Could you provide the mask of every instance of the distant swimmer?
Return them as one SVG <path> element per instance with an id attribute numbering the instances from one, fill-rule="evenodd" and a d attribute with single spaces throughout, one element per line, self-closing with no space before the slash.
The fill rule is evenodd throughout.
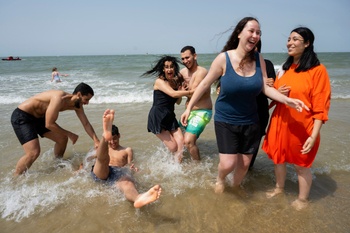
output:
<path id="1" fill-rule="evenodd" d="M 59 82 L 63 82 L 62 81 L 60 77 L 61 76 L 67 77 L 69 75 L 67 74 L 61 74 L 59 73 L 57 68 L 55 66 L 52 70 L 52 75 L 51 82 L 57 82 L 55 83 Z"/>

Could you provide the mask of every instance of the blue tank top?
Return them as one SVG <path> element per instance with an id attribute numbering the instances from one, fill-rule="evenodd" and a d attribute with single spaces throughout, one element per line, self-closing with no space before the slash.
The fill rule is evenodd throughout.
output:
<path id="1" fill-rule="evenodd" d="M 228 123 L 234 125 L 244 125 L 253 124 L 259 122 L 257 110 L 256 96 L 261 92 L 263 84 L 262 74 L 260 65 L 259 54 L 255 53 L 256 63 L 256 71 L 254 75 L 249 77 L 244 77 L 237 74 L 233 68 L 227 52 L 225 52 L 226 58 L 226 73 L 221 77 L 221 81 L 220 93 L 216 101 L 214 119 L 215 121 Z"/>

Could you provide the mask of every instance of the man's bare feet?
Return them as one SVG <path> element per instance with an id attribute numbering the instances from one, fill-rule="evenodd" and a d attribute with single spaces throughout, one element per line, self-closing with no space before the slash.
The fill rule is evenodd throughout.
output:
<path id="1" fill-rule="evenodd" d="M 271 191 L 266 192 L 266 196 L 267 198 L 271 198 L 276 196 L 280 194 L 283 194 L 284 192 L 284 188 L 277 187 L 275 188 Z"/>
<path id="2" fill-rule="evenodd" d="M 114 118 L 115 111 L 114 110 L 106 109 L 103 115 L 103 137 L 104 137 L 106 141 L 108 141 L 112 140 L 112 126 Z"/>
<path id="3" fill-rule="evenodd" d="M 297 198 L 299 199 L 294 200 L 291 204 L 292 207 L 298 211 L 299 211 L 306 208 L 309 204 L 309 201 L 308 200 L 304 200 Z"/>
<path id="4" fill-rule="evenodd" d="M 217 179 L 217 182 L 215 184 L 215 190 L 214 188 L 215 193 L 219 194 L 224 192 L 225 186 L 225 182 L 221 180 Z"/>
<path id="5" fill-rule="evenodd" d="M 159 199 L 162 190 L 160 186 L 160 185 L 156 185 L 154 186 L 146 192 L 145 193 L 139 194 L 134 203 L 134 207 L 136 208 L 140 208 Z"/>

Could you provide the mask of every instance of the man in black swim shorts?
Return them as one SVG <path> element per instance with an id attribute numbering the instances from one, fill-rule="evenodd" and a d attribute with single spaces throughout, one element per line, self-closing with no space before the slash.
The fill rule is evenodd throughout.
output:
<path id="1" fill-rule="evenodd" d="M 28 99 L 19 105 L 14 111 L 11 117 L 11 122 L 16 135 L 24 149 L 25 153 L 19 160 L 16 166 L 15 175 L 19 175 L 27 171 L 40 154 L 40 145 L 38 135 L 48 138 L 55 142 L 54 153 L 56 157 L 63 157 L 67 144 L 69 138 L 73 144 L 78 140 L 78 135 L 64 129 L 57 124 L 56 121 L 60 112 L 68 110 L 74 110 L 88 135 L 93 139 L 96 148 L 98 146 L 99 140 L 95 133 L 93 128 L 84 112 L 83 105 L 88 104 L 94 93 L 91 87 L 84 83 L 80 83 L 75 89 L 72 95 L 60 90 L 51 90 L 40 93 Z"/>

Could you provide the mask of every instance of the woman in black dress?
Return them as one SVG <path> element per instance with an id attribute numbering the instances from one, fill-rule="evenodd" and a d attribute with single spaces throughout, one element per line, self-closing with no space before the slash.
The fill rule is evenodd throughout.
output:
<path id="1" fill-rule="evenodd" d="M 178 60 L 174 57 L 165 55 L 161 57 L 155 66 L 150 70 L 144 73 L 142 76 L 151 75 L 156 75 L 157 77 L 153 87 L 154 90 L 153 95 L 153 104 L 148 116 L 148 132 L 154 133 L 164 144 L 168 148 L 170 152 L 174 153 L 176 159 L 181 162 L 183 154 L 184 140 L 183 135 L 178 123 L 174 110 L 175 110 L 174 106 L 176 102 L 181 102 L 182 95 L 190 97 L 192 91 L 185 90 L 186 88 L 182 85 L 184 81 L 179 71 Z"/>

